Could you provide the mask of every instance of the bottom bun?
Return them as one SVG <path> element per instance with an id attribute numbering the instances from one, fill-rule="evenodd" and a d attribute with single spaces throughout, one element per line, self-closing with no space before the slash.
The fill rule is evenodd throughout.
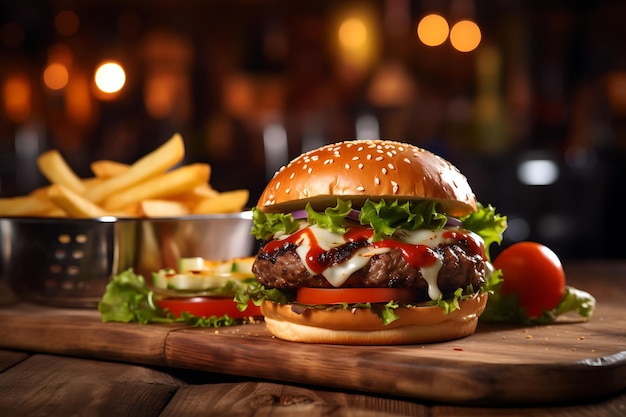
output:
<path id="1" fill-rule="evenodd" d="M 439 306 L 400 308 L 395 310 L 399 318 L 388 325 L 384 325 L 378 316 L 367 309 L 342 310 L 338 309 L 328 310 L 307 309 L 300 314 L 293 312 L 289 304 L 282 305 L 265 300 L 261 306 L 268 331 L 276 337 L 285 340 L 298 342 L 359 345 L 386 345 L 428 343 L 457 339 L 471 335 L 475 332 L 478 322 L 478 318 L 485 308 L 488 298 L 487 294 L 478 294 L 472 298 L 461 301 L 458 309 L 448 314 Z"/>

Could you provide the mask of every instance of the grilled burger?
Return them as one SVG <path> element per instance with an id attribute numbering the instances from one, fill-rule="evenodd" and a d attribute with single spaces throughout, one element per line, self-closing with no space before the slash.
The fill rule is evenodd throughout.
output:
<path id="1" fill-rule="evenodd" d="M 278 338 L 300 342 L 346 344 L 402 344 L 432 342 L 460 338 L 474 333 L 479 317 L 487 302 L 486 286 L 493 270 L 489 261 L 488 247 L 493 240 L 499 242 L 507 221 L 490 206 L 486 208 L 478 203 L 465 177 L 450 163 L 430 152 L 409 144 L 380 140 L 358 140 L 328 145 L 301 155 L 279 170 L 267 185 L 255 208 L 253 234 L 264 241 L 251 268 L 260 285 L 249 292 L 260 305 L 269 331 Z"/>

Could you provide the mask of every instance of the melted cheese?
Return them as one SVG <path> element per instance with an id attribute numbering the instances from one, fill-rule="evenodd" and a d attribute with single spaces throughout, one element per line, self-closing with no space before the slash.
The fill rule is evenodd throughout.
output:
<path id="1" fill-rule="evenodd" d="M 332 265 L 324 270 L 322 274 L 332 286 L 339 287 L 344 284 L 351 274 L 366 266 L 371 256 L 392 250 L 386 247 L 382 248 L 365 247 L 354 252 L 350 258 L 339 264 Z M 314 245 L 325 251 L 344 245 L 346 241 L 343 236 L 318 227 L 314 225 L 309 228 L 316 242 L 310 242 L 309 234 L 302 234 L 297 244 L 299 245 L 296 252 L 309 272 L 313 275 L 317 274 L 308 265 L 307 258 Z M 428 230 L 403 231 L 399 240 L 404 243 L 415 245 L 423 245 L 433 249 L 443 243 L 453 243 L 453 239 L 444 237 L 449 230 L 443 229 L 438 231 Z M 435 262 L 431 265 L 420 267 L 421 274 L 428 286 L 428 294 L 431 299 L 436 300 L 442 295 L 438 286 L 437 279 L 444 260 L 434 252 Z M 464 235 L 470 232 L 462 231 Z"/>

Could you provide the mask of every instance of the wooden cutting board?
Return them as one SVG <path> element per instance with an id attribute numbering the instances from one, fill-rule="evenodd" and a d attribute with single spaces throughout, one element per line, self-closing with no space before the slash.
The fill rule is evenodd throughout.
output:
<path id="1" fill-rule="evenodd" d="M 54 308 L 22 303 L 0 308 L 0 347 L 230 374 L 250 377 L 460 404 L 539 404 L 595 398 L 626 389 L 626 311 L 623 306 L 626 293 L 626 265 L 617 271 L 582 267 L 574 280 L 577 287 L 591 292 L 599 300 L 593 320 L 586 323 L 566 321 L 557 324 L 533 327 L 481 324 L 474 335 L 460 340 L 431 344 L 403 346 L 356 346 L 316 345 L 287 342 L 273 338 L 261 323 L 218 329 L 189 328 L 171 325 L 145 325 L 118 323 L 102 323 L 98 311 Z"/>

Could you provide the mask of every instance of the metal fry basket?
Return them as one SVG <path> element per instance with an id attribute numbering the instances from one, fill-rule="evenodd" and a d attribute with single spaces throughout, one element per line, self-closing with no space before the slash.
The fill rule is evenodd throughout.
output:
<path id="1" fill-rule="evenodd" d="M 92 219 L 38 218 L 0 218 L 0 271 L 2 280 L 6 281 L 19 298 L 27 301 L 61 307 L 96 307 L 112 276 L 129 268 L 142 275 L 150 282 L 152 272 L 164 267 L 175 268 L 180 257 L 202 256 L 206 259 L 222 260 L 253 255 L 255 240 L 250 234 L 252 220 L 250 211 L 242 213 L 155 219 L 127 219 L 108 217 Z"/>

